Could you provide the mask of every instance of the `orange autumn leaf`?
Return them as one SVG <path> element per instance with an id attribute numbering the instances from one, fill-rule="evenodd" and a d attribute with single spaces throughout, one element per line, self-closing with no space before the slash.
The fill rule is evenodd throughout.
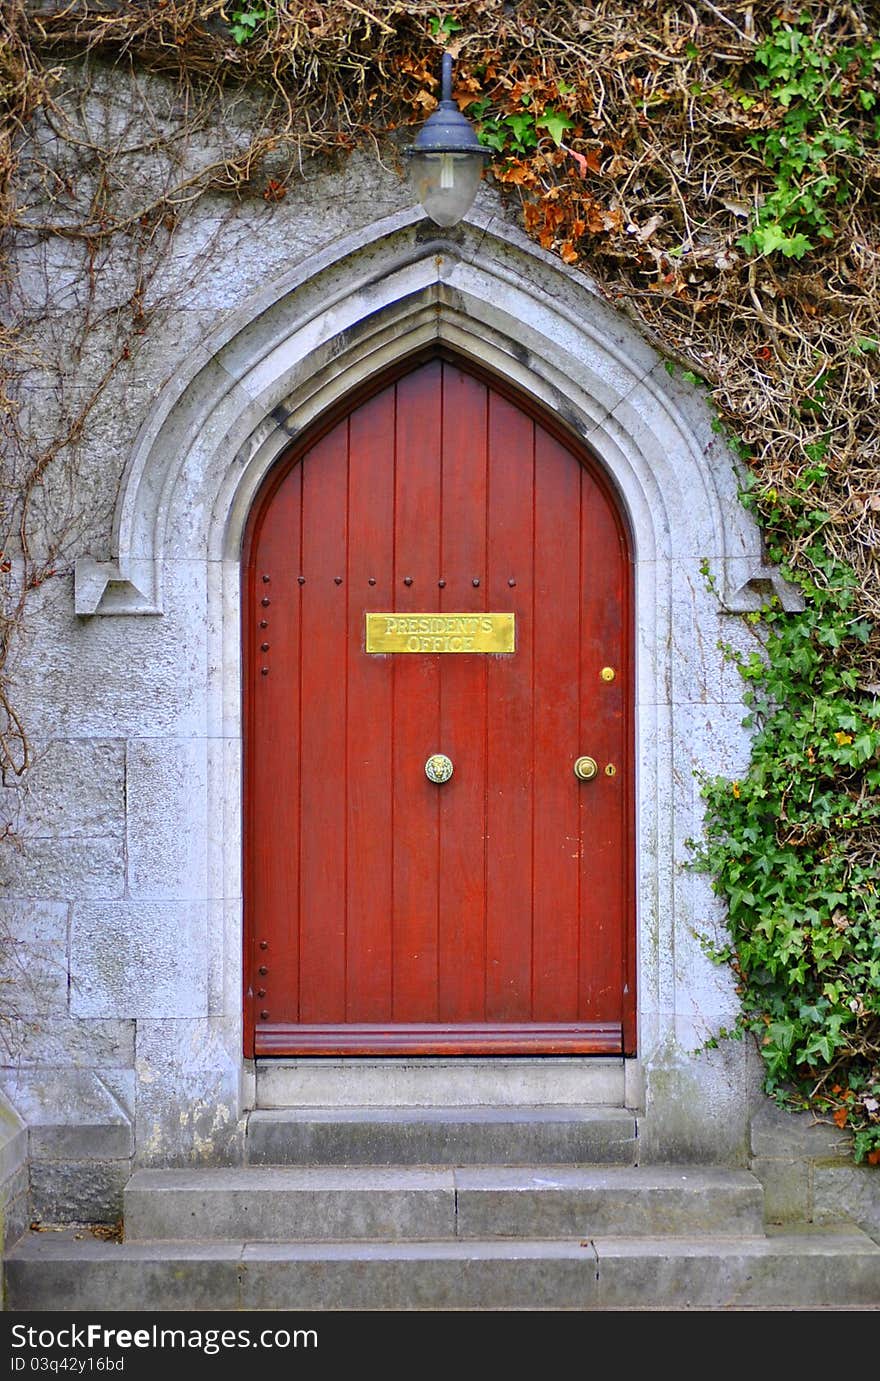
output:
<path id="1" fill-rule="evenodd" d="M 846 1123 L 848 1115 L 848 1110 L 844 1106 L 836 1110 L 833 1115 L 833 1120 L 837 1127 L 842 1129 Z"/>
<path id="2" fill-rule="evenodd" d="M 872 1165 L 876 1165 L 880 1164 L 880 1148 L 878 1148 L 868 1153 L 867 1158 L 868 1163 Z"/>

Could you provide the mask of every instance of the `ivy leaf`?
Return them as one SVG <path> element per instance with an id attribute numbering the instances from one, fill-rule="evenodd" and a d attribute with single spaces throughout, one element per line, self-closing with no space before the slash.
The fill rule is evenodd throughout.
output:
<path id="1" fill-rule="evenodd" d="M 561 145 L 563 135 L 567 129 L 571 128 L 573 124 L 572 119 L 564 113 L 548 108 L 536 122 L 537 127 L 546 129 L 550 137 L 557 146 Z"/>

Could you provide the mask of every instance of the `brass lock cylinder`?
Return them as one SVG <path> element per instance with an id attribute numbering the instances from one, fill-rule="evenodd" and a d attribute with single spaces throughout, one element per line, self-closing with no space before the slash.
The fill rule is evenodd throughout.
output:
<path id="1" fill-rule="evenodd" d="M 574 772 L 576 777 L 580 780 L 585 781 L 589 781 L 596 777 L 598 773 L 598 765 L 595 759 L 590 756 L 581 756 L 574 763 Z"/>

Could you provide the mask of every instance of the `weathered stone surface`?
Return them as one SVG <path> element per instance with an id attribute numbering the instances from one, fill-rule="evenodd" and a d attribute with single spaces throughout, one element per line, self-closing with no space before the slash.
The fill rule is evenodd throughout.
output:
<path id="1" fill-rule="evenodd" d="M 596 1104 L 623 1106 L 624 1076 L 622 1059 L 586 1058 L 550 1058 L 429 1058 L 345 1059 L 323 1058 L 262 1061 L 257 1066 L 257 1106 L 261 1108 L 310 1107 L 444 1107 Z"/>
<path id="2" fill-rule="evenodd" d="M 395 1108 L 258 1110 L 248 1114 L 246 1160 L 252 1165 L 317 1164 L 346 1165 L 435 1164 L 632 1164 L 637 1148 L 635 1116 L 621 1108 L 552 1107 L 504 1108 L 491 1107 L 414 1109 Z"/>
<path id="3" fill-rule="evenodd" d="M 0 1187 L 12 1178 L 25 1164 L 27 1155 L 27 1130 L 19 1113 L 4 1096 L 0 1093 Z"/>
<path id="4" fill-rule="evenodd" d="M 4 1018 L 0 1032 L 0 1050 L 9 1048 L 10 1032 L 9 1021 L 21 1018 L 38 1019 L 49 1014 L 66 1016 L 68 965 L 68 906 L 62 903 L 0 900 L 0 986 L 3 992 Z"/>
<path id="5" fill-rule="evenodd" d="M 139 899 L 204 899 L 207 892 L 207 854 L 206 741 L 201 739 L 172 740 L 151 738 L 130 741 L 127 746 L 126 777 L 128 883 L 130 896 Z"/>
<path id="6" fill-rule="evenodd" d="M 122 1216 L 122 1194 L 131 1171 L 131 1160 L 89 1160 L 84 1161 L 38 1160 L 32 1162 L 30 1171 L 31 1199 L 34 1218 L 41 1222 L 61 1224 L 73 1222 L 114 1223 Z"/>
<path id="7" fill-rule="evenodd" d="M 880 1301 L 880 1251 L 862 1234 L 783 1235 L 775 1239 L 703 1240 L 614 1239 L 518 1242 L 209 1243 L 99 1242 L 84 1233 L 31 1233 L 10 1250 L 7 1262 L 7 1307 L 13 1311 L 96 1310 L 333 1310 L 470 1309 L 571 1310 L 877 1308 Z"/>
<path id="8" fill-rule="evenodd" d="M 138 1162 L 142 1164 L 237 1163 L 243 1156 L 245 1120 L 240 1111 L 241 1049 L 241 1025 L 238 1017 L 200 1020 L 139 1020 L 136 1051 L 137 1086 L 136 1105 Z"/>
<path id="9" fill-rule="evenodd" d="M 811 1167 L 808 1161 L 800 1160 L 766 1159 L 753 1157 L 750 1162 L 750 1170 L 760 1181 L 764 1190 L 765 1219 L 768 1224 L 786 1224 L 812 1221 Z"/>
<path id="10" fill-rule="evenodd" d="M 5 1063 L 15 1064 L 17 1068 L 40 1066 L 100 1069 L 104 1073 L 120 1068 L 132 1067 L 134 1060 L 135 1025 L 134 1020 L 70 1018 L 54 1013 L 45 1018 L 7 1019 L 0 1030 L 0 1056 Z"/>
<path id="11" fill-rule="evenodd" d="M 73 611 L 72 580 L 60 579 L 35 592 L 30 602 L 28 624 L 16 646 L 11 672 L 16 705 L 35 739 L 93 737 L 101 738 L 204 734 L 205 637 L 205 570 L 203 562 L 178 562 L 165 574 L 166 612 L 163 618 L 145 617 L 121 620 L 78 618 Z"/>
<path id="12" fill-rule="evenodd" d="M 205 1013 L 207 1005 L 207 970 L 204 902 L 86 902 L 74 908 L 71 932 L 71 1010 L 74 1015 L 92 1017 L 150 1017 Z"/>
<path id="13" fill-rule="evenodd" d="M 95 374 L 85 378 L 88 364 L 79 370 L 63 352 L 58 369 L 60 377 L 27 393 L 21 423 L 32 451 L 40 447 L 56 452 L 48 465 L 44 483 L 37 487 L 28 515 L 28 543 L 32 558 L 56 560 L 59 540 L 69 549 L 99 557 L 111 554 L 113 515 L 126 455 L 153 403 L 155 392 L 136 381 L 126 388 L 113 380 L 95 399 Z M 64 445 L 59 444 L 76 429 L 77 420 L 86 413 L 81 440 Z M 96 364 L 103 370 L 109 361 L 107 356 Z"/>
<path id="14" fill-rule="evenodd" d="M 750 1109 L 759 1096 L 760 1078 L 756 1057 L 745 1042 L 723 1042 L 717 1049 L 695 1054 L 667 1041 L 654 1046 L 648 1022 L 648 1030 L 644 1031 L 646 1082 L 646 1111 L 639 1121 L 640 1163 L 709 1163 L 743 1166 L 747 1164 Z"/>
<path id="15" fill-rule="evenodd" d="M 83 1070 L 0 1070 L 0 1083 L 27 1128 L 30 1158 L 83 1160 L 90 1156 L 103 1160 L 126 1158 L 132 1154 L 133 1142 L 130 1121 L 123 1109 L 94 1072 Z"/>
<path id="16" fill-rule="evenodd" d="M 813 1172 L 814 1211 L 817 1222 L 834 1222 L 844 1218 L 850 1219 L 880 1245 L 880 1178 L 874 1166 L 850 1164 L 845 1166 L 816 1165 Z"/>
<path id="17" fill-rule="evenodd" d="M 597 1259 L 599 1307 L 604 1309 L 661 1306 L 668 1308 L 797 1308 L 842 1305 L 880 1306 L 880 1252 L 867 1236 L 816 1233 L 718 1242 L 711 1239 L 658 1239 L 594 1238 Z"/>
<path id="18" fill-rule="evenodd" d="M 587 1309 L 595 1306 L 597 1290 L 595 1255 L 589 1242 L 385 1243 L 307 1245 L 247 1244 L 243 1252 L 242 1299 L 244 1309 L 283 1309 L 283 1301 L 295 1300 L 302 1309 L 428 1310 L 439 1309 Z"/>
<path id="19" fill-rule="evenodd" d="M 7 1309 L 14 1311 L 65 1312 L 181 1310 L 225 1311 L 239 1308 L 241 1244 L 177 1244 L 171 1253 L 165 1244 L 122 1244 L 97 1240 L 89 1235 L 69 1231 L 61 1233 L 31 1233 L 15 1246 L 6 1263 Z"/>
<path id="20" fill-rule="evenodd" d="M 652 1237 L 722 1233 L 729 1238 L 763 1232 L 762 1196 L 758 1182 L 746 1172 L 676 1168 L 623 1167 L 577 1168 L 561 1166 L 458 1168 L 454 1171 L 456 1191 L 456 1232 L 460 1237 L 479 1238 L 503 1237 L 548 1238 L 615 1236 Z"/>
<path id="21" fill-rule="evenodd" d="M 456 1213 L 453 1173 L 448 1169 L 416 1167 L 251 1167 L 229 1169 L 136 1171 L 125 1190 L 126 1231 L 131 1240 L 158 1238 L 263 1241 L 390 1240 L 408 1239 L 431 1240 L 455 1237 Z"/>
<path id="22" fill-rule="evenodd" d="M 0 1251 L 4 1252 L 26 1232 L 30 1220 L 29 1177 L 27 1165 L 23 1163 L 11 1176 L 0 1185 Z"/>
<path id="23" fill-rule="evenodd" d="M 35 762 L 20 785 L 0 789 L 0 818 L 14 820 L 18 832 L 28 837 L 37 836 L 58 839 L 75 837 L 92 839 L 108 835 L 122 836 L 124 828 L 124 744 L 119 741 L 91 739 L 52 742 L 38 752 Z"/>
<path id="24" fill-rule="evenodd" d="M 850 1138 L 834 1126 L 817 1122 L 809 1113 L 794 1113 L 778 1108 L 770 1099 L 763 1099 L 756 1108 L 751 1121 L 751 1145 L 753 1154 L 764 1159 L 818 1159 L 846 1155 L 850 1144 Z"/>
<path id="25" fill-rule="evenodd" d="M 47 838 L 24 838 L 20 847 L 4 848 L 0 857 L 0 885 L 8 896 L 27 898 L 57 898 L 69 900 L 122 897 L 124 889 L 124 842 L 122 838 L 109 835 L 90 839 L 76 838 L 55 840 Z"/>

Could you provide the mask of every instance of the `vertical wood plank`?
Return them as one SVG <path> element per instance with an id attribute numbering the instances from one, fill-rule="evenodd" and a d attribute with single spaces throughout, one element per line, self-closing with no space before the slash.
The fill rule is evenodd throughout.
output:
<path id="1" fill-rule="evenodd" d="M 488 573 L 489 608 L 499 611 L 512 610 L 516 617 L 516 653 L 511 657 L 489 658 L 487 669 L 489 718 L 487 780 L 487 933 L 486 1020 L 506 1022 L 528 1021 L 531 1016 L 532 932 L 532 652 L 534 424 L 522 411 L 493 391 L 489 400 Z"/>
<path id="2" fill-rule="evenodd" d="M 629 919 L 627 877 L 631 859 L 628 844 L 629 708 L 630 667 L 625 640 L 629 589 L 627 556 L 611 503 L 587 470 L 583 470 L 581 500 L 581 684 L 581 742 L 599 764 L 599 777 L 580 788 L 581 908 L 581 1015 L 591 1020 L 621 1020 L 625 976 L 624 931 Z M 606 666 L 614 671 L 613 681 L 603 681 L 601 673 Z M 607 765 L 615 767 L 615 776 L 606 775 Z"/>
<path id="3" fill-rule="evenodd" d="M 439 655 L 415 654 L 394 657 L 393 746 L 393 788 L 394 1020 L 432 1022 L 438 1018 L 438 788 L 425 777 L 424 764 L 439 748 Z M 400 380 L 396 389 L 395 560 L 395 607 L 399 612 L 438 610 L 441 490 L 441 363 L 436 360 Z"/>
<path id="4" fill-rule="evenodd" d="M 300 560 L 301 467 L 296 464 L 284 478 L 266 512 L 254 544 L 248 580 L 248 646 L 246 650 L 250 689 L 249 753 L 247 757 L 249 841 L 247 873 L 251 1011 L 258 1026 L 265 1010 L 270 1021 L 297 1021 L 298 1015 L 299 808 L 300 636 L 298 571 Z M 293 841 L 293 847 L 279 847 L 282 840 Z"/>
<path id="5" fill-rule="evenodd" d="M 534 690 L 534 913 L 533 1020 L 573 1021 L 578 1017 L 579 868 L 579 786 L 571 766 L 579 753 L 580 593 L 580 468 L 568 451 L 540 427 L 536 429 L 535 461 Z"/>
<path id="6" fill-rule="evenodd" d="M 348 740 L 346 773 L 348 785 L 348 893 L 346 1021 L 390 1022 L 392 1015 L 392 789 L 392 736 L 393 658 L 365 654 L 365 611 L 393 609 L 394 591 L 394 446 L 395 392 L 392 385 L 357 409 L 350 418 L 348 574 Z"/>
<path id="7" fill-rule="evenodd" d="M 486 731 L 487 727 L 486 680 L 488 659 L 484 655 L 452 654 L 439 657 L 441 682 L 441 722 L 439 746 L 454 761 L 454 776 L 437 791 L 439 799 L 439 887 L 440 903 L 439 966 L 439 1018 L 444 1021 L 484 1020 L 485 996 Z M 439 608 L 448 611 L 482 611 L 485 607 L 486 549 L 486 461 L 487 387 L 448 362 L 443 367 L 442 542 L 440 569 L 445 585 L 439 592 Z"/>
<path id="8" fill-rule="evenodd" d="M 300 1010 L 302 1022 L 345 1020 L 346 816 L 346 707 L 347 703 L 346 628 L 346 550 L 348 423 L 343 421 L 309 451 L 303 462 L 302 629 L 301 831 L 300 854 Z"/>

